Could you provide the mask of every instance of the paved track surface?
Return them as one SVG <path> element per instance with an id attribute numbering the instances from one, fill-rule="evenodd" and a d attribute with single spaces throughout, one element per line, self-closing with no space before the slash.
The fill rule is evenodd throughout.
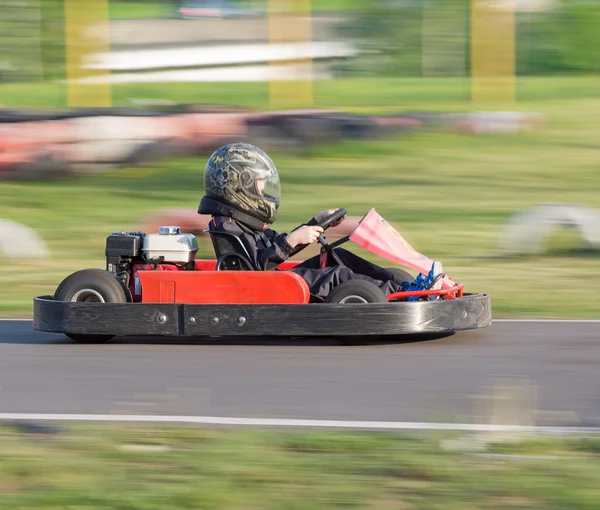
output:
<path id="1" fill-rule="evenodd" d="M 360 347 L 344 347 L 331 340 L 284 341 L 279 339 L 170 341 L 163 339 L 116 339 L 105 345 L 75 345 L 62 335 L 34 332 L 29 321 L 0 321 L 0 413 L 93 413 L 152 414 L 352 420 L 490 422 L 490 412 L 496 413 L 507 424 L 527 424 L 533 410 L 536 424 L 552 426 L 600 426 L 600 322 L 496 322 L 491 328 L 418 341 L 414 339 Z M 490 396 L 494 386 L 496 398 Z"/>

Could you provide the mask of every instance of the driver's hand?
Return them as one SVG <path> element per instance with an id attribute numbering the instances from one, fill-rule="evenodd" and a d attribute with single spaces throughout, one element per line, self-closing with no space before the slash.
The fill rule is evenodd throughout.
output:
<path id="1" fill-rule="evenodd" d="M 304 245 L 311 244 L 317 240 L 318 236 L 324 232 L 323 228 L 318 226 L 311 226 L 305 225 L 295 230 L 286 236 L 286 240 L 289 245 L 293 248 L 299 245 Z"/>
<path id="2" fill-rule="evenodd" d="M 339 210 L 340 209 L 329 209 L 331 210 L 326 210 L 319 213 L 315 216 L 316 221 L 320 223 L 322 221 L 326 218 L 330 216 Z M 335 227 L 342 223 L 346 217 L 347 216 L 344 216 L 330 225 L 330 227 Z"/>

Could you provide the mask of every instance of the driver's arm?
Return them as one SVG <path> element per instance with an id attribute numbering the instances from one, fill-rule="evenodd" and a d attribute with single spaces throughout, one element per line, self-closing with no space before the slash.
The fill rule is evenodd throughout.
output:
<path id="1" fill-rule="evenodd" d="M 280 234 L 271 230 L 267 230 L 265 233 L 272 244 L 257 251 L 256 258 L 257 266 L 262 270 L 268 270 L 279 265 L 288 259 L 293 251 L 293 247 L 287 242 L 287 233 L 282 233 Z"/>

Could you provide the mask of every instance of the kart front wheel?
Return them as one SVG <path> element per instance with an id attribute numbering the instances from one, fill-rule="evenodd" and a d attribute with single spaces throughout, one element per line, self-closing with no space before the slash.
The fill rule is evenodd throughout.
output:
<path id="1" fill-rule="evenodd" d="M 372 303 L 386 303 L 387 299 L 386 294 L 376 285 L 368 281 L 360 280 L 354 280 L 342 283 L 333 289 L 326 299 L 326 303 L 337 304 L 352 304 L 359 303 L 363 304 Z"/>
<path id="2" fill-rule="evenodd" d="M 370 282 L 362 280 L 355 280 L 342 283 L 333 289 L 327 298 L 325 303 L 336 304 L 352 304 L 383 303 L 387 303 L 387 298 L 384 292 L 377 286 Z M 357 336 L 346 336 L 337 339 L 344 345 L 350 345 L 355 346 L 362 345 L 366 345 L 375 341 L 379 338 L 379 335 L 359 335 Z"/>
<path id="3" fill-rule="evenodd" d="M 54 299 L 58 301 L 84 303 L 125 303 L 128 301 L 126 293 L 122 285 L 112 274 L 105 270 L 97 269 L 85 269 L 76 272 L 65 278 L 58 287 L 54 295 Z M 102 343 L 112 339 L 115 335 L 102 335 L 68 334 L 65 335 L 77 343 Z"/>

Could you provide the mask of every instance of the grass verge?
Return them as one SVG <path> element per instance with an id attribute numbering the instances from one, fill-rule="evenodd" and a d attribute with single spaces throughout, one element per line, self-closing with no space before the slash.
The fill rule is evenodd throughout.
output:
<path id="1" fill-rule="evenodd" d="M 109 14 L 110 18 L 115 20 L 120 19 L 132 19 L 155 18 L 171 17 L 177 12 L 174 2 L 143 1 L 130 2 L 115 0 L 109 0 Z"/>
<path id="2" fill-rule="evenodd" d="M 138 510 L 162 509 L 332 509 L 337 508 L 396 509 L 552 509 L 592 510 L 600 498 L 597 481 L 600 474 L 598 437 L 535 441 L 515 440 L 503 446 L 505 453 L 517 454 L 534 453 L 539 458 L 507 457 L 483 457 L 443 450 L 440 446 L 441 435 L 341 432 L 302 432 L 232 431 L 185 427 L 85 426 L 73 427 L 56 435 L 27 437 L 12 426 L 0 426 L 0 505 L 4 508 L 62 508 Z"/>
<path id="3" fill-rule="evenodd" d="M 515 104 L 477 104 L 470 101 L 470 83 L 469 79 L 449 78 L 343 78 L 314 82 L 314 107 L 339 108 L 358 111 L 392 111 L 400 109 L 446 110 L 497 109 L 513 109 L 532 108 L 532 103 L 544 105 L 549 102 L 600 98 L 600 76 L 584 77 L 546 78 L 530 77 L 517 79 L 517 98 L 519 102 Z M 152 99 L 169 100 L 179 103 L 196 103 L 229 104 L 260 108 L 281 108 L 297 106 L 297 98 L 289 97 L 287 102 L 269 104 L 269 84 L 264 82 L 188 83 L 169 83 L 117 84 L 112 87 L 113 106 L 131 105 L 131 99 Z M 0 84 L 0 104 L 6 107 L 25 108 L 66 108 L 66 85 L 59 83 L 41 83 L 37 84 Z"/>

